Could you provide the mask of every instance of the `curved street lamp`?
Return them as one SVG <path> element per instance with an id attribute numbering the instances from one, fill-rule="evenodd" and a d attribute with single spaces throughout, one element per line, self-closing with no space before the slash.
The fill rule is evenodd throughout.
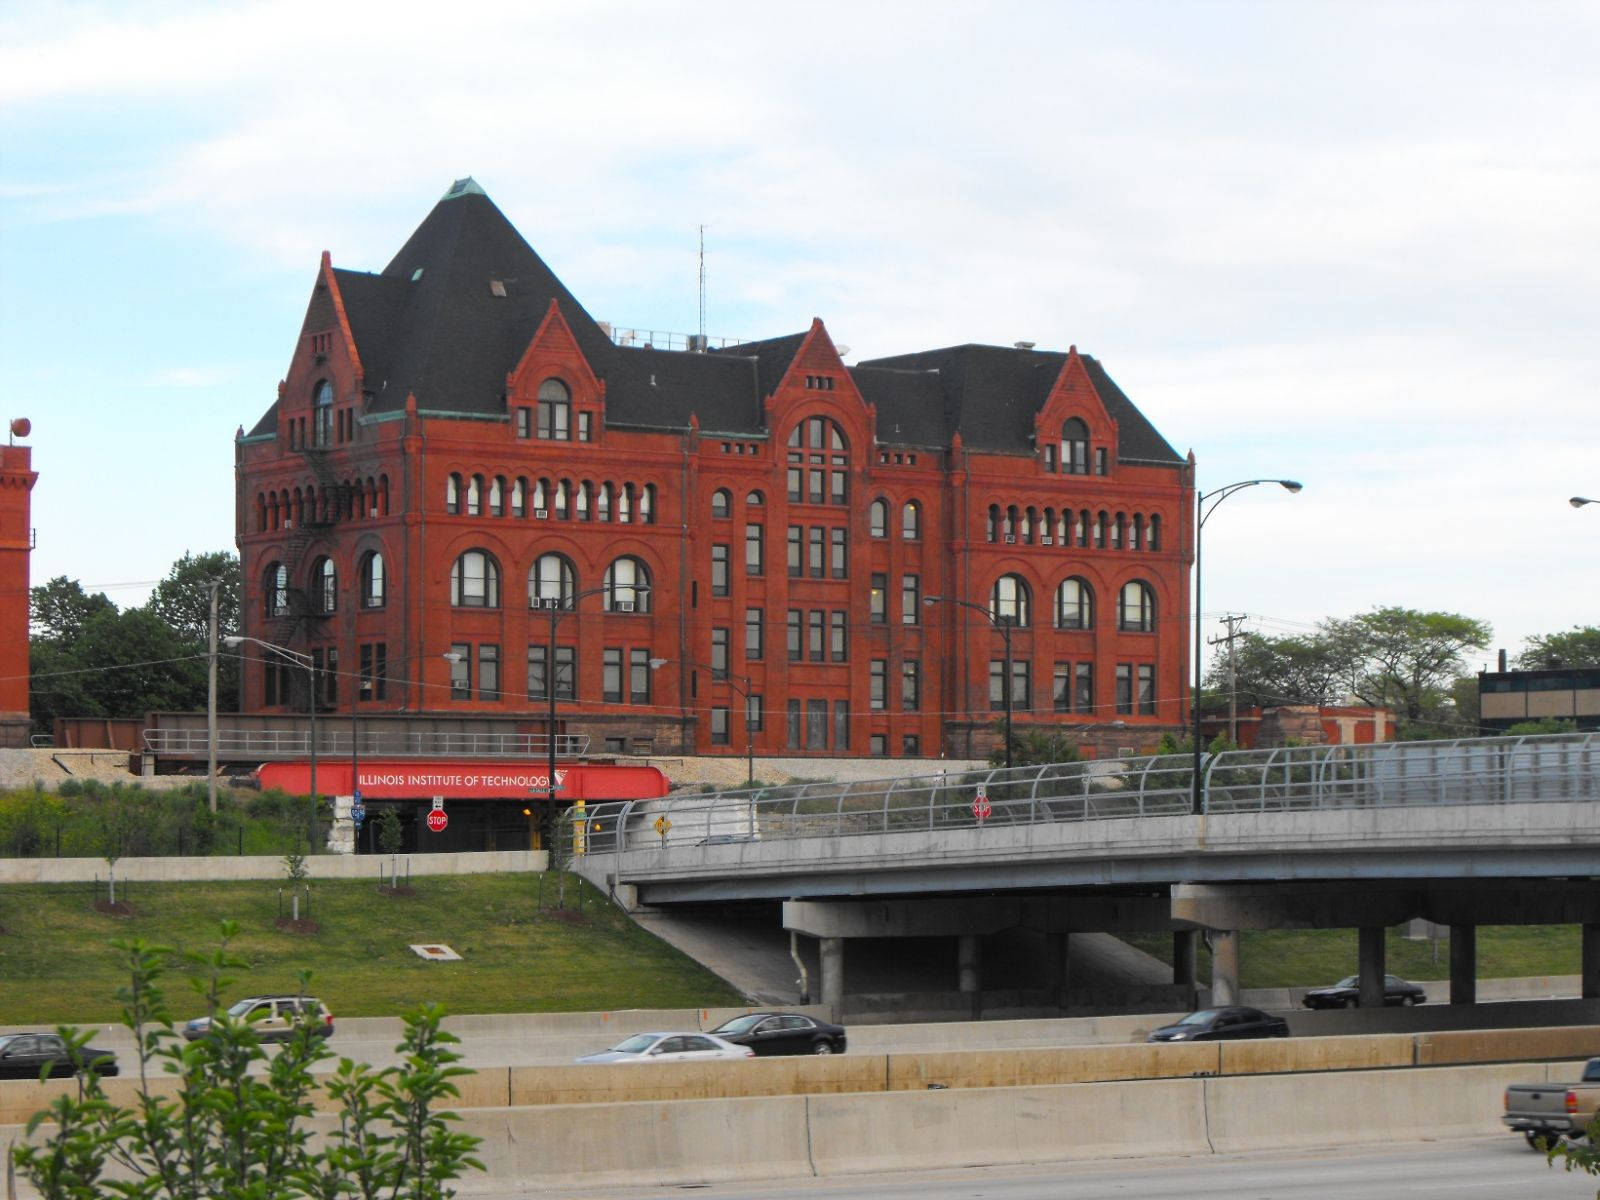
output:
<path id="1" fill-rule="evenodd" d="M 1600 503 L 1600 500 L 1593 499 L 1579 496 L 1574 496 L 1569 499 L 1569 504 L 1575 508 L 1580 508 L 1586 505 Z"/>
<path id="2" fill-rule="evenodd" d="M 655 671 L 672 662 L 693 669 L 702 669 L 710 672 L 714 681 L 719 680 L 726 683 L 744 700 L 747 768 L 747 785 L 753 786 L 754 781 L 753 766 L 753 737 L 750 683 L 749 677 L 734 673 L 724 668 L 718 668 L 693 661 L 654 657 L 648 660 L 650 670 Z"/>
<path id="3" fill-rule="evenodd" d="M 1234 493 L 1257 485 L 1273 483 L 1292 493 L 1299 493 L 1304 486 L 1299 482 L 1289 479 L 1260 478 L 1236 482 L 1206 493 L 1196 493 L 1195 562 L 1194 674 L 1191 684 L 1191 701 L 1193 724 L 1193 743 L 1192 814 L 1198 816 L 1203 812 L 1200 690 L 1202 669 L 1201 536 L 1205 522 L 1218 505 Z"/>
<path id="4" fill-rule="evenodd" d="M 1005 768 L 1010 769 L 1013 764 L 1012 719 L 1013 711 L 1012 688 L 1012 643 L 1011 634 L 1013 626 L 1011 618 L 996 615 L 986 606 L 962 599 L 937 595 L 928 595 L 923 598 L 923 606 L 928 607 L 941 603 L 954 604 L 980 613 L 992 627 L 1001 633 L 1004 647 L 1004 678 L 1002 691 L 1004 720 L 1004 740 Z"/>
<path id="5" fill-rule="evenodd" d="M 313 656 L 261 639 L 244 635 L 232 635 L 222 639 L 224 646 L 235 649 L 245 643 L 251 643 L 275 654 L 286 661 L 306 669 L 309 683 L 308 709 L 309 717 L 309 756 L 310 772 L 308 826 L 308 852 L 315 853 L 316 826 L 317 774 L 318 757 L 316 727 L 317 692 L 316 667 Z"/>

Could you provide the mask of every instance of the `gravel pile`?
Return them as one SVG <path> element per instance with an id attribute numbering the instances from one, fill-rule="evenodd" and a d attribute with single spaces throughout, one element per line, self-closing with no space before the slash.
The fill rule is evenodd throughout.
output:
<path id="1" fill-rule="evenodd" d="M 48 790 L 54 790 L 64 781 L 71 779 L 93 779 L 104 784 L 121 783 L 127 784 L 138 783 L 150 789 L 178 787 L 193 781 L 193 777 L 167 776 L 144 778 L 129 769 L 130 755 L 124 751 L 100 750 L 28 749 L 0 749 L 0 789 L 12 790 L 29 788 L 37 781 Z"/>

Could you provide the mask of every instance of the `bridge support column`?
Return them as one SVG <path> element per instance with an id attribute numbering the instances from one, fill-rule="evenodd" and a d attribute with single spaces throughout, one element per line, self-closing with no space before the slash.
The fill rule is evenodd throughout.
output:
<path id="1" fill-rule="evenodd" d="M 1211 932 L 1212 954 L 1212 988 L 1211 1003 L 1215 1006 L 1238 1004 L 1240 995 L 1239 980 L 1239 933 L 1235 930 Z"/>
<path id="2" fill-rule="evenodd" d="M 838 937 L 823 937 L 819 945 L 821 972 L 821 1002 L 828 1012 L 828 1019 L 837 1023 L 842 1019 L 842 1004 L 844 992 L 844 953 L 845 939 Z"/>
<path id="3" fill-rule="evenodd" d="M 1359 1003 L 1361 1007 L 1381 1009 L 1384 1005 L 1385 975 L 1386 928 L 1382 926 L 1364 926 L 1359 929 Z"/>
<path id="4" fill-rule="evenodd" d="M 1584 923 L 1581 928 L 1581 996 L 1585 999 L 1600 998 L 1600 924 Z"/>
<path id="5" fill-rule="evenodd" d="M 1197 947 L 1199 934 L 1198 930 L 1177 930 L 1172 934 L 1173 962 L 1172 982 L 1185 990 L 1192 1008 L 1197 978 Z"/>
<path id="6" fill-rule="evenodd" d="M 1068 992 L 1070 984 L 1070 932 L 1046 933 L 1045 988 L 1054 997 L 1058 1007 L 1064 1012 L 1068 1005 Z"/>
<path id="7" fill-rule="evenodd" d="M 957 938 L 958 962 L 958 987 L 961 994 L 970 998 L 973 1008 L 973 1019 L 980 1015 L 977 1010 L 980 1002 L 980 971 L 981 945 L 977 935 L 965 934 Z"/>
<path id="8" fill-rule="evenodd" d="M 1451 1005 L 1471 1005 L 1476 1003 L 1476 926 L 1452 924 L 1450 928 L 1450 1001 Z"/>

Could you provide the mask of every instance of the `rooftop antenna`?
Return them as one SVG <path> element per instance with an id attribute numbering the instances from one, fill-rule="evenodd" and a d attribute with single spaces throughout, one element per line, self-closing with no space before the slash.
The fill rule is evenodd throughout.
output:
<path id="1" fill-rule="evenodd" d="M 699 239 L 699 326 L 698 330 L 703 343 L 706 332 L 705 300 L 706 296 L 704 235 L 705 225 L 701 223 L 698 227 Z"/>

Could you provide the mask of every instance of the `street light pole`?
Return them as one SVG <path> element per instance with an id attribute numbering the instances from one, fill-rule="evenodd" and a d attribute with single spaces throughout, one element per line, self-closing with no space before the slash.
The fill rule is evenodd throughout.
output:
<path id="1" fill-rule="evenodd" d="M 996 616 L 989 608 L 967 600 L 937 595 L 923 597 L 923 603 L 926 608 L 939 603 L 950 603 L 973 610 L 983 616 L 990 626 L 1001 633 L 1003 642 L 1004 664 L 1004 674 L 1002 690 L 1004 729 L 1004 746 L 1005 768 L 1010 769 L 1013 764 L 1013 741 L 1012 732 L 1013 710 L 1012 680 L 1013 674 L 1012 639 L 1012 623 L 1010 619 Z"/>
<path id="2" fill-rule="evenodd" d="M 1196 817 L 1203 812 L 1200 690 L 1202 666 L 1201 549 L 1204 523 L 1219 504 L 1237 491 L 1266 483 L 1276 483 L 1292 494 L 1302 490 L 1303 484 L 1289 479 L 1253 479 L 1233 483 L 1206 493 L 1196 493 L 1195 567 L 1194 674 L 1191 683 L 1191 702 L 1193 729 L 1192 798 L 1191 811 Z"/>
<path id="3" fill-rule="evenodd" d="M 244 643 L 251 643 L 277 654 L 284 659 L 307 670 L 310 691 L 308 707 L 309 719 L 309 759 L 310 779 L 308 813 L 308 851 L 315 852 L 318 749 L 316 732 L 317 676 L 315 661 L 312 656 L 262 639 L 243 635 L 234 635 L 223 639 L 224 645 L 234 649 Z"/>
<path id="4" fill-rule="evenodd" d="M 546 670 L 546 687 L 548 702 L 548 726 L 547 799 L 553 812 L 557 790 L 556 767 L 556 729 L 557 715 L 556 692 L 557 673 L 556 664 L 556 643 L 558 620 L 563 616 L 576 611 L 578 602 L 585 597 L 627 590 L 635 596 L 648 593 L 651 589 L 644 585 L 615 587 L 610 584 L 575 592 L 566 606 L 562 604 L 559 595 L 547 606 L 550 614 Z"/>
<path id="5" fill-rule="evenodd" d="M 648 665 L 652 671 L 673 662 L 685 667 L 703 669 L 711 672 L 714 679 L 719 677 L 741 696 L 744 702 L 745 732 L 747 767 L 747 784 L 753 786 L 754 781 L 753 764 L 753 732 L 751 718 L 751 680 L 746 676 L 738 675 L 724 668 L 717 668 L 704 664 L 664 658 L 651 658 Z"/>

